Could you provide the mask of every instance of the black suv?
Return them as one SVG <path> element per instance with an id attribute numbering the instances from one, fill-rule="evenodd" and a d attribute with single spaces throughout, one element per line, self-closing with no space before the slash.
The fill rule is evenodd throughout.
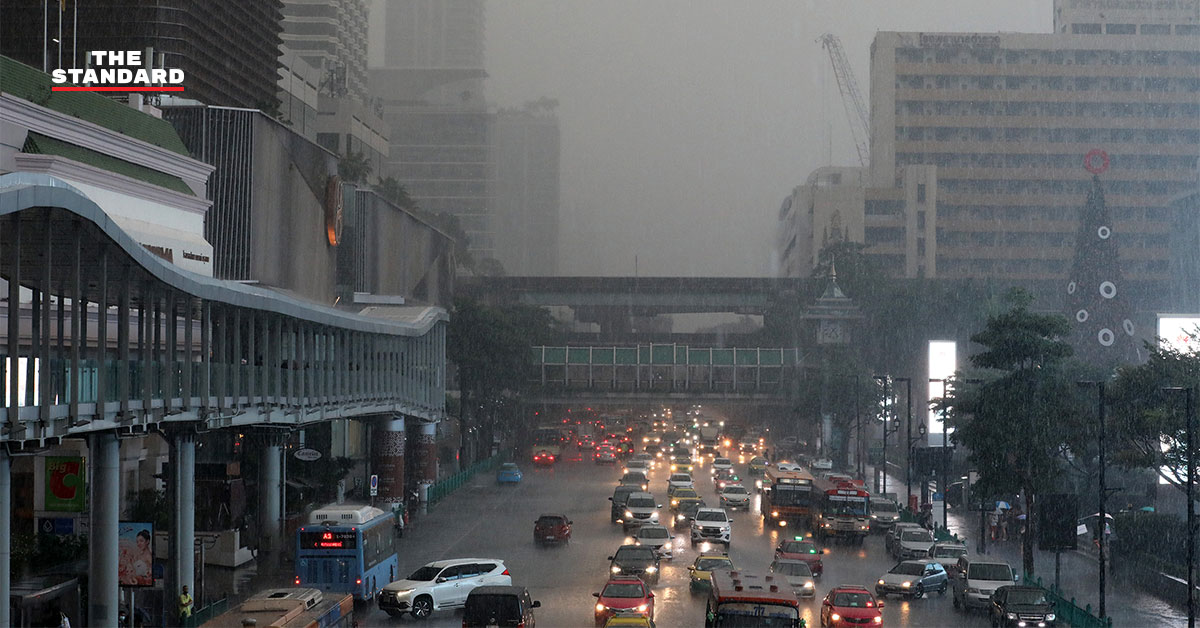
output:
<path id="1" fill-rule="evenodd" d="M 611 522 L 616 523 L 623 518 L 625 510 L 625 504 L 630 494 L 642 491 L 641 486 L 624 485 L 616 488 L 612 497 L 609 498 L 611 505 Z"/>
<path id="2" fill-rule="evenodd" d="M 699 508 L 708 507 L 703 499 L 698 501 L 689 501 L 679 508 L 678 512 L 674 516 L 673 528 L 677 530 L 684 529 L 690 529 L 692 521 L 693 521 Z"/>
<path id="3" fill-rule="evenodd" d="M 1044 591 L 1040 588 L 1028 586 L 1008 585 L 996 589 L 991 598 L 990 614 L 992 626 L 1054 626 L 1056 618 L 1053 606 L 1047 599 Z"/>
<path id="4" fill-rule="evenodd" d="M 651 548 L 646 546 L 630 545 L 622 545 L 613 556 L 609 556 L 611 576 L 635 576 L 639 577 L 648 584 L 657 584 L 659 577 L 659 555 Z"/>

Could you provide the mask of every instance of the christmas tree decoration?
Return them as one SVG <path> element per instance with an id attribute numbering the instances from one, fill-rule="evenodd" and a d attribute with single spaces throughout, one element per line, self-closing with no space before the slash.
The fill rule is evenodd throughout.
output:
<path id="1" fill-rule="evenodd" d="M 1076 238 L 1073 265 L 1065 287 L 1067 294 L 1067 315 L 1073 326 L 1072 342 L 1077 356 L 1084 361 L 1108 365 L 1138 362 L 1141 342 L 1136 335 L 1137 330 L 1132 318 L 1132 309 L 1124 292 L 1119 260 L 1119 248 L 1111 212 L 1106 204 L 1100 176 L 1109 166 L 1109 157 L 1104 151 L 1092 150 L 1084 159 L 1085 168 L 1093 174 L 1092 185 L 1080 214 L 1080 226 Z"/>

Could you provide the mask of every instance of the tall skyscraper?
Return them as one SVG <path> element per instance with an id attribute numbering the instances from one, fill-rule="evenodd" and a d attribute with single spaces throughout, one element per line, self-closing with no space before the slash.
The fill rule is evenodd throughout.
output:
<path id="1" fill-rule="evenodd" d="M 482 0 L 411 0 L 374 3 L 372 20 L 383 20 L 386 39 L 382 56 L 384 66 L 371 68 L 371 90 L 389 127 L 390 155 L 382 173 L 400 180 L 421 209 L 457 215 L 470 240 L 470 252 L 479 259 L 497 256 L 493 222 L 493 179 L 495 175 L 490 133 L 491 119 L 483 94 L 484 64 L 484 6 Z"/>
<path id="2" fill-rule="evenodd" d="M 509 275 L 553 275 L 557 273 L 560 199 L 559 173 L 560 139 L 558 120 L 554 112 L 555 103 L 548 98 L 528 104 L 521 110 L 500 110 L 493 121 L 496 169 L 494 201 L 496 256 Z"/>
<path id="3" fill-rule="evenodd" d="M 163 66 L 185 70 L 184 97 L 213 105 L 274 109 L 277 103 L 276 87 L 281 25 L 282 0 L 157 0 L 153 3 L 136 0 L 90 0 L 66 4 L 67 10 L 59 10 L 64 4 L 50 2 L 50 29 L 56 33 L 61 19 L 62 44 L 47 50 L 43 32 L 43 14 L 48 4 L 43 0 L 4 0 L 0 22 L 0 53 L 35 67 L 48 69 L 85 67 L 87 50 L 142 50 L 149 48 L 164 56 Z"/>
<path id="4" fill-rule="evenodd" d="M 282 39 L 285 46 L 310 65 L 321 70 L 321 92 L 328 95 L 351 98 L 364 103 L 368 101 L 367 54 L 368 4 L 366 0 L 283 0 L 283 28 Z"/>

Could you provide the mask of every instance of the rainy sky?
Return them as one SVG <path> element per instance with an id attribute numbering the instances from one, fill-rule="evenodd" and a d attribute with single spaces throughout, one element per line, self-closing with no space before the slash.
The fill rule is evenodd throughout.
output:
<path id="1" fill-rule="evenodd" d="M 488 99 L 497 106 L 514 106 L 545 96 L 558 99 L 562 142 L 561 166 L 560 275 L 634 275 L 651 276 L 773 276 L 773 236 L 777 211 L 784 197 L 817 166 L 858 164 L 827 53 L 815 40 L 826 31 L 840 36 L 865 99 L 869 99 L 869 49 L 875 31 L 1051 32 L 1053 0 L 596 0 L 486 0 Z"/>

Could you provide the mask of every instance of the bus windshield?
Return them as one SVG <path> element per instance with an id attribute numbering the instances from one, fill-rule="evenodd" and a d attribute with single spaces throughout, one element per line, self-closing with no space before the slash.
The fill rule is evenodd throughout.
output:
<path id="1" fill-rule="evenodd" d="M 864 497 L 855 497 L 839 495 L 826 496 L 825 505 L 826 512 L 830 514 L 849 516 L 865 516 L 868 514 L 867 501 Z"/>
<path id="2" fill-rule="evenodd" d="M 752 628 L 793 627 L 799 615 L 797 608 L 786 604 L 777 604 L 758 602 L 730 602 L 718 605 L 716 626 L 723 628 Z"/>
<path id="3" fill-rule="evenodd" d="M 811 500 L 809 488 L 805 487 L 804 488 L 786 485 L 777 485 L 771 488 L 771 503 L 776 506 L 804 506 L 809 505 Z"/>

